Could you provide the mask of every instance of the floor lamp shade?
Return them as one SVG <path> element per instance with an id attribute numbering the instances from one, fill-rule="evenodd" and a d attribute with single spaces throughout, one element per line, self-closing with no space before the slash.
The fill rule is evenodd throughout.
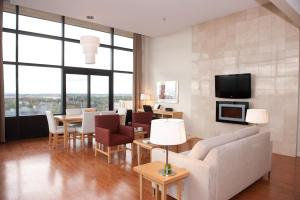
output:
<path id="1" fill-rule="evenodd" d="M 151 125 L 150 142 L 154 144 L 163 145 L 176 145 L 181 144 L 186 142 L 186 134 L 185 130 L 184 121 L 181 119 L 158 119 L 156 120 L 152 120 Z"/>
<path id="2" fill-rule="evenodd" d="M 100 39 L 98 37 L 94 36 L 81 36 L 80 39 L 80 43 L 82 46 L 83 52 L 85 55 L 85 63 L 88 64 L 95 64 L 95 57 L 97 53 L 98 48 L 100 43 Z"/>
<path id="3" fill-rule="evenodd" d="M 265 109 L 248 109 L 247 111 L 246 118 L 246 122 L 256 124 L 264 124 L 268 123 L 269 119 L 268 118 L 268 111 Z"/>

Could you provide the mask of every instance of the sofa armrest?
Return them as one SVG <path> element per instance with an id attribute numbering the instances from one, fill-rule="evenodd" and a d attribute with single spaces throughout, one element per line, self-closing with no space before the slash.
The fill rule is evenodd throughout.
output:
<path id="1" fill-rule="evenodd" d="M 105 145 L 109 145 L 110 139 L 110 135 L 111 133 L 109 129 L 102 128 L 100 127 L 96 127 L 95 130 L 95 140 L 100 143 Z"/>
<path id="2" fill-rule="evenodd" d="M 120 134 L 125 135 L 133 139 L 134 139 L 134 132 L 133 127 L 121 125 L 119 127 Z"/>
<path id="3" fill-rule="evenodd" d="M 188 170 L 190 174 L 184 181 L 184 186 L 183 199 L 187 199 L 191 200 L 198 199 L 213 199 L 211 190 L 214 186 L 214 182 L 212 181 L 214 176 L 214 169 L 204 161 L 191 158 L 185 155 L 179 153 L 169 152 L 169 163 L 177 167 L 184 168 Z M 160 161 L 165 162 L 166 153 L 164 149 L 156 148 L 152 150 L 152 161 Z M 168 194 L 175 198 L 176 196 L 176 187 L 171 187 Z"/>

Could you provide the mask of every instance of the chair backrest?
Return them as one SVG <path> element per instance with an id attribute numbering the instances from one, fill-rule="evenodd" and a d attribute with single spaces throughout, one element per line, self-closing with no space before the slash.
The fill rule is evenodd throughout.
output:
<path id="1" fill-rule="evenodd" d="M 103 128 L 108 129 L 113 133 L 117 133 L 119 129 L 120 123 L 120 116 L 115 114 L 111 115 L 96 115 L 95 118 L 95 127 L 99 127 Z"/>
<path id="2" fill-rule="evenodd" d="M 82 113 L 87 112 L 97 112 L 97 109 L 95 108 L 82 108 Z"/>
<path id="3" fill-rule="evenodd" d="M 126 115 L 127 111 L 127 109 L 125 108 L 119 108 L 118 110 L 118 114 L 121 115 Z"/>
<path id="4" fill-rule="evenodd" d="M 49 132 L 54 133 L 56 132 L 56 122 L 54 118 L 53 113 L 51 111 L 47 111 L 45 112 L 46 114 L 47 120 L 48 122 Z"/>
<path id="5" fill-rule="evenodd" d="M 101 111 L 99 115 L 116 115 L 118 114 L 114 111 Z"/>
<path id="6" fill-rule="evenodd" d="M 152 107 L 149 105 L 143 105 L 144 112 L 152 112 L 153 113 Z"/>
<path id="7" fill-rule="evenodd" d="M 94 133 L 95 131 L 95 116 L 99 113 L 97 112 L 84 112 L 83 114 L 82 129 L 83 133 Z"/>
<path id="8" fill-rule="evenodd" d="M 152 118 L 152 113 L 150 112 L 136 112 L 138 113 L 133 113 L 132 116 L 132 123 L 150 124 L 151 124 Z"/>
<path id="9" fill-rule="evenodd" d="M 126 114 L 125 125 L 129 125 L 130 122 L 131 124 L 132 120 L 132 110 L 130 109 L 128 110 L 127 110 Z"/>
<path id="10" fill-rule="evenodd" d="M 82 114 L 82 110 L 79 108 L 74 108 L 72 109 L 66 109 L 66 115 L 81 115 Z"/>

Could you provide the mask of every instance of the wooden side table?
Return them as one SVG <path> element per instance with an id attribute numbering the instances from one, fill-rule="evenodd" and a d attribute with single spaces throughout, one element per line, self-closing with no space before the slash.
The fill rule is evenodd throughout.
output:
<path id="1" fill-rule="evenodd" d="M 145 149 L 149 150 L 150 152 L 150 161 L 152 160 L 151 157 L 151 150 L 154 148 L 160 147 L 162 146 L 150 143 L 144 143 L 143 140 L 145 139 L 138 139 L 133 141 L 134 146 L 138 147 L 137 148 L 137 157 L 138 165 L 142 164 L 141 163 L 141 152 L 142 148 Z"/>
<path id="2" fill-rule="evenodd" d="M 173 169 L 176 173 L 176 174 L 172 176 L 161 176 L 158 171 L 164 167 L 164 163 L 159 161 L 154 161 L 156 162 L 153 162 L 142 165 L 137 166 L 132 169 L 139 174 L 140 184 L 140 200 L 144 199 L 143 198 L 143 179 L 146 179 L 155 183 L 156 187 L 155 188 L 155 199 L 158 200 L 158 192 L 160 187 L 162 188 L 161 195 L 161 200 L 166 200 L 168 187 L 172 185 L 176 185 L 177 189 L 177 200 L 181 200 L 182 196 L 183 185 L 183 181 L 189 174 L 189 173 L 186 169 L 182 168 L 177 168 L 176 166 L 172 165 L 172 171 Z"/>

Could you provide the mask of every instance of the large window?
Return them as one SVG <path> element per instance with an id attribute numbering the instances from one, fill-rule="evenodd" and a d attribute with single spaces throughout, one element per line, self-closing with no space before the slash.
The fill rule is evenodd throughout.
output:
<path id="1" fill-rule="evenodd" d="M 124 103 L 127 108 L 132 108 L 133 90 L 133 76 L 132 74 L 120 73 L 114 73 L 114 107 L 117 108 L 119 107 L 119 103 L 123 102 L 122 103 L 124 106 Z"/>
<path id="2" fill-rule="evenodd" d="M 15 65 L 4 65 L 4 89 L 5 107 L 5 115 L 8 116 L 16 116 L 16 79 L 15 72 L 16 74 L 16 69 Z"/>
<path id="3" fill-rule="evenodd" d="M 6 117 L 37 115 L 44 115 L 46 110 L 50 110 L 54 113 L 58 114 L 62 114 L 66 108 L 72 108 L 95 107 L 99 110 L 109 110 L 118 108 L 119 102 L 125 102 L 128 108 L 132 107 L 133 79 L 133 40 L 132 38 L 114 34 L 114 29 L 72 19 L 48 14 L 44 15 L 40 12 L 35 13 L 31 10 L 26 11 L 22 8 L 22 16 L 19 12 L 18 6 L 16 6 L 16 14 L 7 12 L 3 12 L 3 55 L 4 69 L 5 111 Z M 95 64 L 85 64 L 84 56 L 80 42 L 80 35 L 94 35 L 100 37 L 100 47 L 99 45 Z M 47 19 L 40 19 L 41 16 L 46 16 Z M 86 27 L 77 26 L 82 24 Z M 36 13 L 38 17 L 33 17 Z"/>
<path id="4" fill-rule="evenodd" d="M 19 111 L 20 115 L 36 115 L 45 113 L 45 111 L 50 110 L 55 113 L 60 113 L 62 101 L 61 96 L 61 69 L 53 68 L 39 67 L 23 66 L 19 66 Z"/>

